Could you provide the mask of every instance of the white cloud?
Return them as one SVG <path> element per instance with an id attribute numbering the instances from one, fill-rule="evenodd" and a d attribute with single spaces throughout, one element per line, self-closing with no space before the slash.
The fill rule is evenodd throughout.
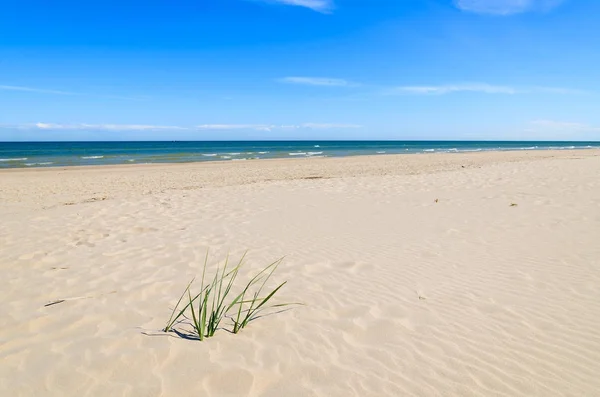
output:
<path id="1" fill-rule="evenodd" d="M 287 77 L 277 80 L 284 83 L 295 84 L 307 85 L 318 86 L 336 86 L 340 87 L 345 86 L 355 86 L 356 84 L 343 79 L 331 78 L 302 77 Z"/>
<path id="2" fill-rule="evenodd" d="M 11 91 L 29 92 L 36 93 L 50 94 L 63 95 L 79 95 L 76 93 L 63 91 L 43 89 L 27 87 L 18 86 L 4 85 L 0 85 L 0 90 Z"/>
<path id="3" fill-rule="evenodd" d="M 283 130 L 302 129 L 300 128 L 311 129 L 340 129 L 361 128 L 361 126 L 354 124 L 332 123 L 304 123 L 299 125 L 285 125 L 263 124 L 206 124 L 197 126 L 198 129 L 207 130 L 224 130 L 247 129 L 262 131 Z"/>
<path id="4" fill-rule="evenodd" d="M 39 122 L 32 124 L 0 124 L 0 128 L 5 129 L 14 129 L 29 130 L 34 129 L 43 130 L 84 131 L 188 131 L 200 130 L 215 131 L 246 130 L 264 131 L 269 132 L 275 130 L 321 129 L 350 129 L 361 128 L 362 126 L 356 124 L 338 123 L 314 123 L 290 124 L 205 124 L 192 127 L 161 125 L 133 124 L 99 124 L 77 123 L 68 124 Z"/>
<path id="5" fill-rule="evenodd" d="M 478 92 L 490 94 L 514 94 L 518 92 L 515 88 L 504 86 L 498 86 L 482 83 L 467 83 L 469 84 L 464 84 L 428 86 L 409 86 L 395 87 L 389 93 L 429 94 L 439 95 L 457 92 Z"/>
<path id="6" fill-rule="evenodd" d="M 322 13 L 329 13 L 333 8 L 333 0 L 263 0 L 263 1 L 280 3 L 287 5 L 303 7 Z"/>
<path id="7" fill-rule="evenodd" d="M 508 15 L 532 11 L 547 11 L 561 4 L 565 0 L 454 0 L 455 6 L 463 11 L 482 14 L 503 15 Z"/>
<path id="8" fill-rule="evenodd" d="M 134 124 L 88 124 L 84 123 L 78 124 L 67 124 L 45 123 L 40 122 L 33 125 L 35 128 L 47 130 L 94 130 L 117 131 L 137 131 L 160 130 L 186 130 L 189 129 L 185 127 L 175 126 L 148 125 Z"/>

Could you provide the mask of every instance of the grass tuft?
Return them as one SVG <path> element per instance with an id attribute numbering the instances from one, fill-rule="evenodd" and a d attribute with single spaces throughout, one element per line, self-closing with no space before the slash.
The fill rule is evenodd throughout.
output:
<path id="1" fill-rule="evenodd" d="M 266 310 L 294 305 L 299 303 L 268 304 L 274 296 L 287 282 L 283 282 L 270 291 L 264 287 L 283 260 L 282 258 L 270 264 L 249 280 L 241 292 L 229 301 L 229 297 L 245 258 L 245 253 L 236 265 L 228 271 L 229 255 L 225 260 L 223 267 L 218 266 L 212 280 L 205 281 L 208 260 L 208 252 L 204 262 L 199 293 L 191 294 L 195 278 L 190 281 L 175 306 L 163 330 L 165 332 L 177 332 L 174 327 L 185 320 L 192 326 L 192 336 L 201 341 L 214 335 L 226 317 L 230 317 L 233 323 L 230 332 L 237 334 L 251 322 L 256 319 Z"/>

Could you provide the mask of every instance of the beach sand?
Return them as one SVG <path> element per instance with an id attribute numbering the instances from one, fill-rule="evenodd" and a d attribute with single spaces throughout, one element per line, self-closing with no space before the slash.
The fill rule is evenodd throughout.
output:
<path id="1" fill-rule="evenodd" d="M 504 152 L 250 161 L 240 162 L 61 168 L 0 171 L 0 396 L 566 396 L 600 396 L 600 151 L 575 151 Z M 237 335 L 222 331 L 203 343 L 160 333 L 186 283 L 200 272 L 205 254 L 210 247 L 211 266 L 228 254 L 237 259 L 248 249 L 244 278 L 279 257 L 286 256 L 272 282 L 288 281 L 277 300 L 303 302 L 306 306 L 258 319 Z M 65 301 L 45 308 L 48 302 Z"/>

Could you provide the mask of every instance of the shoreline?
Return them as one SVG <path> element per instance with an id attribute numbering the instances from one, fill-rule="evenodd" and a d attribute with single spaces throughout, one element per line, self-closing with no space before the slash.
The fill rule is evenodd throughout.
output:
<path id="1" fill-rule="evenodd" d="M 61 166 L 0 168 L 0 173 L 23 172 L 52 172 L 58 170 L 64 171 L 73 170 L 73 171 L 102 169 L 106 170 L 125 169 L 135 169 L 169 167 L 204 166 L 220 166 L 227 164 L 246 165 L 250 163 L 260 163 L 264 162 L 277 163 L 297 162 L 302 163 L 310 161 L 337 161 L 347 159 L 403 158 L 416 156 L 427 157 L 450 156 L 489 156 L 501 154 L 514 155 L 510 157 L 522 159 L 523 156 L 529 156 L 536 159 L 557 157 L 559 155 L 573 155 L 581 153 L 600 152 L 600 148 L 580 148 L 576 149 L 566 149 L 504 150 L 493 150 L 466 152 L 431 152 L 391 154 L 336 156 L 319 156 L 299 158 L 268 158 L 237 160 L 213 160 L 182 162 L 125 163 L 119 164 L 77 165 Z"/>

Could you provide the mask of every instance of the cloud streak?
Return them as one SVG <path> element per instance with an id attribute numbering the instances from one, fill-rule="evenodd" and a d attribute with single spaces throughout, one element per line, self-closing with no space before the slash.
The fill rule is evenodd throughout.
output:
<path id="1" fill-rule="evenodd" d="M 406 86 L 394 87 L 385 91 L 385 94 L 391 95 L 396 94 L 431 95 L 440 95 L 464 92 L 492 94 L 504 94 L 506 95 L 539 93 L 565 95 L 572 95 L 585 94 L 586 92 L 581 90 L 553 87 L 516 87 L 499 85 L 495 85 L 484 83 L 463 83 L 459 84 L 432 85 L 412 86 Z"/>
<path id="2" fill-rule="evenodd" d="M 76 93 L 57 90 L 54 90 L 35 88 L 19 86 L 5 85 L 0 85 L 0 90 L 9 91 L 29 92 L 32 93 L 53 94 L 58 95 L 80 95 Z"/>
<path id="3" fill-rule="evenodd" d="M 469 83 L 465 84 L 436 85 L 426 86 L 406 86 L 396 87 L 391 90 L 390 93 L 403 94 L 440 95 L 458 92 L 476 92 L 490 94 L 515 94 L 519 91 L 514 88 L 506 86 L 499 86 L 482 83 Z"/>
<path id="4" fill-rule="evenodd" d="M 47 94 L 56 95 L 75 96 L 88 97 L 110 99 L 129 100 L 136 101 L 147 100 L 149 97 L 132 97 L 116 95 L 112 95 L 90 94 L 57 90 L 30 87 L 7 85 L 0 85 L 0 91 L 9 91 L 30 93 Z"/>
<path id="5" fill-rule="evenodd" d="M 117 131 L 147 131 L 170 130 L 188 130 L 189 128 L 177 126 L 148 125 L 140 124 L 86 124 L 88 123 L 70 124 L 44 123 L 39 122 L 33 125 L 34 128 L 45 130 L 74 130 Z"/>
<path id="6" fill-rule="evenodd" d="M 454 0 L 455 6 L 462 11 L 480 14 L 501 15 L 509 15 L 532 11 L 547 11 L 560 5 L 565 0 Z"/>
<path id="7" fill-rule="evenodd" d="M 307 77 L 285 77 L 277 80 L 280 82 L 290 84 L 317 86 L 342 87 L 357 86 L 357 84 L 348 81 L 343 79 L 333 78 Z"/>
<path id="8" fill-rule="evenodd" d="M 51 123 L 39 122 L 31 124 L 0 125 L 0 128 L 28 130 L 34 129 L 41 130 L 56 131 L 60 130 L 65 131 L 204 131 L 221 131 L 244 130 L 267 131 L 279 130 L 283 131 L 288 130 L 311 129 L 311 130 L 334 129 L 351 129 L 362 128 L 362 126 L 357 124 L 343 123 L 314 123 L 292 124 L 205 124 L 194 126 L 159 125 L 143 124 L 102 124 L 80 123 Z"/>
<path id="9" fill-rule="evenodd" d="M 287 5 L 307 8 L 320 13 L 330 13 L 333 8 L 333 0 L 262 0 L 262 1 Z"/>
<path id="10" fill-rule="evenodd" d="M 242 129 L 262 131 L 283 130 L 312 129 L 339 129 L 362 128 L 362 125 L 342 123 L 304 123 L 302 124 L 289 124 L 285 125 L 267 124 L 206 124 L 197 126 L 196 128 L 202 130 L 235 130 Z"/>

